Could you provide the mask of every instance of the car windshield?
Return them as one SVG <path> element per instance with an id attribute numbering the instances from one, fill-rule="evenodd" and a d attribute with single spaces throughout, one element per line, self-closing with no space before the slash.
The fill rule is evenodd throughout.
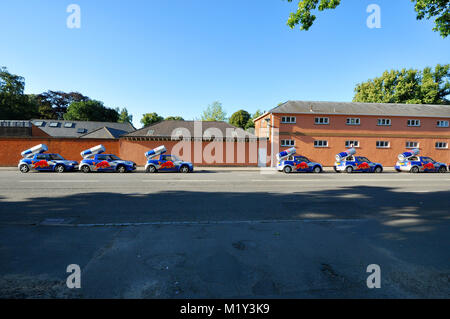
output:
<path id="1" fill-rule="evenodd" d="M 118 156 L 114 155 L 110 155 L 110 159 L 113 160 L 120 160 L 120 158 Z"/>
<path id="2" fill-rule="evenodd" d="M 306 163 L 310 162 L 308 158 L 304 157 L 297 157 L 296 160 L 299 161 L 306 162 Z"/>
<path id="3" fill-rule="evenodd" d="M 370 163 L 371 162 L 368 158 L 364 157 L 359 157 L 359 161 L 364 162 Z"/>
<path id="4" fill-rule="evenodd" d="M 64 159 L 61 155 L 57 154 L 51 154 L 49 156 L 51 161 L 52 160 L 64 160 Z"/>
<path id="5" fill-rule="evenodd" d="M 434 162 L 434 160 L 432 158 L 428 157 L 421 157 L 422 161 L 427 162 Z"/>

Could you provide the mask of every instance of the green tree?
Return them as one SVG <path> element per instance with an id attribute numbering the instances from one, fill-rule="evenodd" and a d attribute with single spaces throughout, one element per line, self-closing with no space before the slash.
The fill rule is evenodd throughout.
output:
<path id="1" fill-rule="evenodd" d="M 255 128 L 254 120 L 264 114 L 265 113 L 258 109 L 252 116 L 246 124 L 245 128 L 246 130 L 250 128 Z"/>
<path id="2" fill-rule="evenodd" d="M 81 121 L 88 121 L 111 122 L 116 122 L 120 119 L 117 110 L 105 107 L 101 101 L 89 100 L 85 101 L 75 102 L 71 103 L 64 115 L 64 120 Z"/>
<path id="3" fill-rule="evenodd" d="M 203 112 L 201 118 L 202 121 L 225 121 L 226 119 L 226 112 L 224 111 L 221 103 L 217 101 L 215 101 L 206 108 Z"/>
<path id="4" fill-rule="evenodd" d="M 68 93 L 60 91 L 54 91 L 50 90 L 35 96 L 36 99 L 39 106 L 40 118 L 45 119 L 63 119 L 69 105 L 74 102 L 88 101 L 89 97 L 85 96 L 78 92 L 70 92 Z"/>
<path id="5" fill-rule="evenodd" d="M 184 121 L 184 119 L 180 116 L 169 116 L 168 118 L 167 116 L 165 120 L 167 121 L 174 120 L 180 121 Z"/>
<path id="6" fill-rule="evenodd" d="M 39 114 L 37 101 L 32 96 L 24 95 L 25 81 L 23 77 L 9 73 L 6 67 L 0 67 L 0 118 L 8 120 L 27 120 L 38 117 Z"/>
<path id="7" fill-rule="evenodd" d="M 450 64 L 445 65 L 437 65 L 434 70 L 428 67 L 422 71 L 413 69 L 405 70 L 407 69 L 397 70 L 385 71 L 382 76 L 357 85 L 355 91 L 354 102 L 391 103 L 422 104 L 450 104 L 447 97 L 450 93 Z"/>
<path id="8" fill-rule="evenodd" d="M 450 32 L 450 6 L 448 0 L 411 0 L 411 2 L 415 3 L 415 10 L 417 13 L 417 20 L 428 19 L 435 19 L 435 26 L 432 30 L 440 33 L 443 38 L 446 38 Z M 299 24 L 301 30 L 308 30 L 313 24 L 317 17 L 311 13 L 315 10 L 322 11 L 329 9 L 334 9 L 341 4 L 341 0 L 296 0 L 294 1 L 299 3 L 297 11 L 290 14 L 287 24 L 292 29 Z M 288 2 L 292 2 L 293 0 L 287 0 Z"/>
<path id="9" fill-rule="evenodd" d="M 160 122 L 164 120 L 164 118 L 158 115 L 158 114 L 154 112 L 152 113 L 148 113 L 144 114 L 141 120 L 141 122 L 144 126 L 145 127 L 155 123 Z"/>
<path id="10" fill-rule="evenodd" d="M 243 110 L 236 111 L 238 112 L 233 113 L 229 120 L 229 123 L 234 126 L 237 127 L 244 129 L 249 121 L 251 120 L 251 116 L 250 115 L 247 111 Z"/>
<path id="11" fill-rule="evenodd" d="M 118 108 L 116 108 L 116 110 L 119 114 L 119 117 L 118 122 L 121 123 L 127 123 L 127 122 L 131 124 L 133 120 L 133 115 L 129 114 L 128 110 L 126 108 L 122 108 L 121 110 Z"/>

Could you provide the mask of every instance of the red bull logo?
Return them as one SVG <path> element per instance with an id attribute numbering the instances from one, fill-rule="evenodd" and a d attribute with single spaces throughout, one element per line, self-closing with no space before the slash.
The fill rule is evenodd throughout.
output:
<path id="1" fill-rule="evenodd" d="M 370 165 L 366 162 L 364 162 L 358 165 L 358 169 L 369 169 L 370 167 Z"/>
<path id="2" fill-rule="evenodd" d="M 423 164 L 423 168 L 428 170 L 433 169 L 435 169 L 434 164 L 430 162 L 430 163 Z"/>
<path id="3" fill-rule="evenodd" d="M 296 168 L 297 170 L 302 169 L 306 169 L 308 168 L 308 164 L 305 162 L 303 162 L 298 164 L 297 163 Z"/>
<path id="4" fill-rule="evenodd" d="M 34 164 L 34 168 L 48 168 L 50 166 L 46 160 L 42 160 L 32 163 Z"/>
<path id="5" fill-rule="evenodd" d="M 166 162 L 162 164 L 161 163 L 160 169 L 171 169 L 175 167 L 174 163 L 172 161 L 168 161 Z"/>
<path id="6" fill-rule="evenodd" d="M 109 168 L 110 166 L 110 165 L 107 161 L 103 160 L 105 161 L 102 161 L 96 164 L 97 163 L 94 163 L 95 169 L 102 169 Z"/>

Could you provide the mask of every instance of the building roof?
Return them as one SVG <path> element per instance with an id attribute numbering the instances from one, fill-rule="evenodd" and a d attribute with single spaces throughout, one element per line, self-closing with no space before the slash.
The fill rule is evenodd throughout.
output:
<path id="1" fill-rule="evenodd" d="M 127 131 L 115 129 L 113 128 L 103 127 L 81 136 L 80 137 L 80 138 L 84 138 L 103 139 L 114 139 L 119 138 L 119 137 L 128 133 Z"/>
<path id="2" fill-rule="evenodd" d="M 405 116 L 428 117 L 450 118 L 450 106 L 444 105 L 414 104 L 369 103 L 349 102 L 328 102 L 306 101 L 288 101 L 272 109 L 267 113 L 283 113 L 314 114 L 359 115 L 390 116 Z"/>
<path id="3" fill-rule="evenodd" d="M 246 137 L 252 139 L 257 139 L 257 136 L 249 132 L 225 122 L 217 121 L 190 121 L 170 120 L 168 121 L 162 121 L 143 128 L 127 134 L 123 137 L 162 137 L 166 138 L 178 136 L 189 133 L 192 138 L 209 137 L 216 136 L 214 134 L 215 129 L 219 130 L 223 137 L 232 138 Z M 201 128 L 201 137 L 200 134 L 200 126 Z"/>
<path id="4" fill-rule="evenodd" d="M 116 138 L 121 135 L 135 131 L 135 128 L 129 123 L 101 122 L 77 121 L 55 120 L 48 120 L 32 119 L 32 123 L 50 136 L 55 137 L 77 138 L 82 137 L 87 138 L 86 135 L 92 133 L 105 127 L 109 132 L 97 133 L 100 135 L 107 136 L 110 132 L 114 137 L 102 137 L 105 138 Z M 120 132 L 124 132 L 118 136 Z"/>

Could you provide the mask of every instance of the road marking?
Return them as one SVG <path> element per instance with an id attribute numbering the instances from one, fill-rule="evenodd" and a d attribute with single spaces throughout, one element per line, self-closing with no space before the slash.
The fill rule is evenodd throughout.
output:
<path id="1" fill-rule="evenodd" d="M 142 182 L 216 182 L 220 180 L 192 180 L 188 179 L 184 180 L 172 180 L 168 179 L 168 180 L 157 179 L 155 180 L 142 180 Z M 229 180 L 223 180 L 223 182 L 229 182 Z"/>
<path id="2" fill-rule="evenodd" d="M 59 183 L 57 182 L 66 183 L 96 183 L 100 181 L 98 180 L 60 180 L 54 179 L 56 180 L 23 180 L 18 182 L 25 183 Z"/>

